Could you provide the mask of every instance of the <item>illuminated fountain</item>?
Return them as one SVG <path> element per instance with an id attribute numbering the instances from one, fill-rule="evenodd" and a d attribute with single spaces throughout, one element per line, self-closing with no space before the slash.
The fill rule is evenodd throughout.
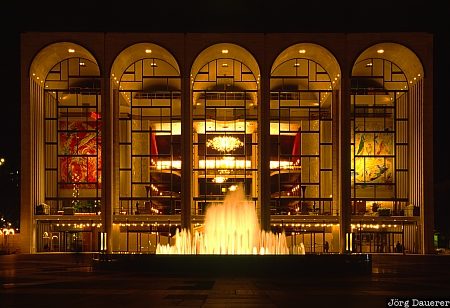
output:
<path id="1" fill-rule="evenodd" d="M 207 208 L 204 224 L 202 230 L 196 230 L 192 233 L 188 230 L 184 229 L 180 231 L 177 229 L 175 237 L 175 244 L 171 246 L 170 244 L 164 245 L 158 244 L 155 254 L 211 254 L 234 255 L 247 255 L 251 254 L 258 255 L 289 254 L 285 233 L 278 233 L 268 232 L 260 229 L 256 210 L 253 203 L 246 200 L 242 187 L 239 188 L 227 194 L 223 203 L 213 204 Z M 302 244 L 292 249 L 294 254 L 305 254 L 304 246 Z"/>

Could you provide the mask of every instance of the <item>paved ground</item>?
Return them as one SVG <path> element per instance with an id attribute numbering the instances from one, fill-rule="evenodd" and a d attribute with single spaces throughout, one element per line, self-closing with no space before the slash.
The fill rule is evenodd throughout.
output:
<path id="1" fill-rule="evenodd" d="M 82 307 L 173 307 L 177 306 L 190 307 L 380 307 L 388 307 L 387 302 L 391 299 L 409 299 L 411 308 L 411 299 L 443 299 L 450 300 L 450 256 L 425 256 L 373 255 L 373 270 L 371 275 L 352 275 L 320 277 L 309 276 L 301 277 L 239 277 L 189 276 L 155 276 L 149 273 L 110 271 L 94 271 L 92 267 L 92 257 L 88 254 L 81 255 L 59 254 L 42 254 L 38 255 L 0 255 L 0 307 Z"/>

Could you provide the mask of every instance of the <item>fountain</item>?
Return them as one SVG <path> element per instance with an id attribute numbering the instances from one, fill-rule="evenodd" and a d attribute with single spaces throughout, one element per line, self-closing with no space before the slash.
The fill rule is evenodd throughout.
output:
<path id="1" fill-rule="evenodd" d="M 254 204 L 246 199 L 242 187 L 238 187 L 237 189 L 228 193 L 225 198 L 223 203 L 212 204 L 207 209 L 204 224 L 201 229 L 196 229 L 192 233 L 188 230 L 184 229 L 180 231 L 177 229 L 175 236 L 175 245 L 168 244 L 164 245 L 158 244 L 155 254 L 203 254 L 236 255 L 247 255 L 251 254 L 256 255 L 280 255 L 289 254 L 289 249 L 287 245 L 286 237 L 284 233 L 275 233 L 268 231 L 261 230 Z M 305 254 L 303 243 L 292 248 L 293 254 Z"/>
<path id="2" fill-rule="evenodd" d="M 240 186 L 236 191 L 232 191 L 227 194 L 223 203 L 212 204 L 207 209 L 204 222 L 202 226 L 191 231 L 186 229 L 178 230 L 173 238 L 175 243 L 171 239 L 172 245 L 157 244 L 156 254 L 135 254 L 101 253 L 94 260 L 94 270 L 110 270 L 115 269 L 126 271 L 150 272 L 154 275 L 187 275 L 188 277 L 221 276 L 231 277 L 244 276 L 275 277 L 273 276 L 299 277 L 307 275 L 328 275 L 370 274 L 372 269 L 371 256 L 364 254 L 305 253 L 305 249 L 303 243 L 288 248 L 285 232 L 275 233 L 261 230 L 254 204 L 246 199 Z"/>

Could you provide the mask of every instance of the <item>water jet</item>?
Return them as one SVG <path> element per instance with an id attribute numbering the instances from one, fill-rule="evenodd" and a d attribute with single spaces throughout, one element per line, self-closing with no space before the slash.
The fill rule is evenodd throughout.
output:
<path id="1" fill-rule="evenodd" d="M 168 244 L 164 245 L 158 244 L 155 254 L 180 254 L 245 255 L 251 254 L 256 255 L 267 255 L 273 254 L 278 255 L 289 254 L 289 250 L 284 232 L 278 233 L 274 233 L 270 231 L 261 230 L 254 204 L 246 199 L 241 186 L 236 189 L 228 192 L 223 203 L 216 203 L 209 206 L 206 211 L 205 220 L 203 225 L 192 232 L 186 229 L 177 230 L 175 237 L 175 245 Z M 294 248 L 293 252 L 299 254 L 305 254 L 303 242 L 299 246 Z"/>

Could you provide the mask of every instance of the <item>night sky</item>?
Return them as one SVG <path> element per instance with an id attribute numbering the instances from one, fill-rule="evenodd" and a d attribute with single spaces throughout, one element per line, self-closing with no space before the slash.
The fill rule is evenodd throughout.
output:
<path id="1" fill-rule="evenodd" d="M 20 33 L 28 31 L 49 31 L 62 32 L 67 31 L 98 32 L 429 32 L 434 34 L 434 131 L 434 173 L 436 214 L 435 221 L 437 230 L 450 236 L 450 204 L 448 195 L 450 191 L 450 156 L 445 144 L 449 143 L 450 123 L 448 117 L 450 113 L 450 100 L 448 88 L 450 83 L 449 73 L 450 38 L 448 10 L 438 5 L 425 6 L 439 1 L 420 2 L 416 4 L 410 1 L 360 1 L 355 3 L 334 1 L 330 3 L 323 1 L 301 1 L 289 2 L 285 1 L 225 0 L 219 1 L 211 0 L 204 3 L 197 1 L 166 1 L 138 3 L 124 2 L 119 5 L 112 2 L 105 4 L 91 1 L 87 4 L 80 2 L 65 2 L 45 3 L 41 2 L 23 3 L 22 7 L 4 8 L 2 23 L 2 62 L 0 66 L 3 89 L 1 99 L 3 117 L 0 122 L 0 157 L 4 157 L 6 162 L 0 169 L 0 210 L 10 222 L 19 223 L 19 183 L 17 173 L 20 169 Z M 5 20 L 6 15 L 10 15 L 12 21 Z"/>

